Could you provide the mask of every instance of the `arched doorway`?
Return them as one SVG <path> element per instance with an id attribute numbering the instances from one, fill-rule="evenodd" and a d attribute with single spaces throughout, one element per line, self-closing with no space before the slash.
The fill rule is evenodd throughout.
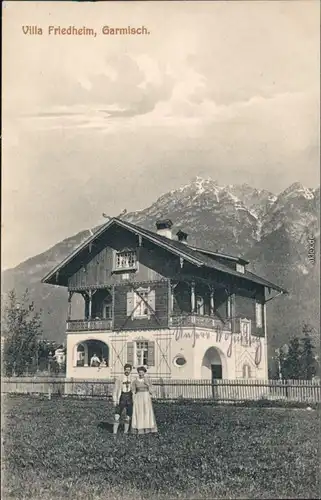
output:
<path id="1" fill-rule="evenodd" d="M 89 339 L 78 344 L 76 347 L 75 365 L 84 367 L 89 366 L 109 366 L 109 349 L 108 345 L 104 342 L 99 340 L 93 339 Z"/>
<path id="2" fill-rule="evenodd" d="M 226 378 L 226 374 L 224 372 L 222 360 L 220 353 L 216 347 L 210 347 L 205 353 L 202 361 L 202 365 L 201 369 L 202 373 L 202 378 L 210 380 L 214 380 Z"/>

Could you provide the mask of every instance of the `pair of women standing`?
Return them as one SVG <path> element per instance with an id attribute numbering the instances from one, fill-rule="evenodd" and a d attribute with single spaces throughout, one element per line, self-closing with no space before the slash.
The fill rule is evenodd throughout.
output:
<path id="1" fill-rule="evenodd" d="M 132 365 L 126 364 L 124 368 L 124 373 L 122 377 L 116 380 L 113 396 L 114 405 L 116 405 L 114 426 L 113 430 L 115 435 L 117 433 L 122 413 L 126 411 L 126 416 L 124 426 L 124 432 L 128 433 L 131 420 L 131 432 L 135 434 L 157 433 L 157 426 L 153 409 L 151 396 L 152 392 L 152 388 L 151 383 L 145 375 L 147 370 L 144 366 L 137 369 L 138 377 L 134 378 L 132 375 Z"/>

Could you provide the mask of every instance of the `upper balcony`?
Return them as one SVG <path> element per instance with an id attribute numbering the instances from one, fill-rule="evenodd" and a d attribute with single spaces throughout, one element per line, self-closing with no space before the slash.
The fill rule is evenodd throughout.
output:
<path id="1" fill-rule="evenodd" d="M 231 298 L 225 289 L 219 288 L 215 290 L 204 283 L 169 282 L 170 287 L 162 281 L 153 285 L 149 282 L 138 285 L 133 284 L 132 288 L 128 288 L 128 284 L 111 289 L 107 287 L 79 291 L 79 303 L 75 302 L 72 308 L 71 303 L 74 292 L 69 293 L 69 308 L 67 324 L 67 332 L 91 332 L 95 331 L 106 332 L 114 330 L 152 329 L 184 327 L 189 328 L 197 327 L 218 331 L 232 331 L 232 318 Z M 71 313 L 73 309 L 73 320 Z"/>
<path id="2" fill-rule="evenodd" d="M 231 331 L 232 327 L 230 319 L 224 322 L 220 319 L 208 316 L 193 314 L 189 315 L 172 315 L 170 319 L 169 327 L 194 327 L 205 328 L 217 331 Z M 90 320 L 84 319 L 80 320 L 67 320 L 67 332 L 78 332 L 101 331 L 112 331 L 113 328 L 112 323 L 112 319 L 94 319 Z"/>

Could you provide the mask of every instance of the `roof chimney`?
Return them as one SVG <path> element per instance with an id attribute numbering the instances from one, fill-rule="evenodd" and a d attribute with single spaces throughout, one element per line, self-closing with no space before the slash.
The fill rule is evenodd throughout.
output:
<path id="1" fill-rule="evenodd" d="M 187 240 L 188 234 L 180 230 L 176 233 L 179 243 L 180 242 L 186 244 L 187 244 Z"/>
<path id="2" fill-rule="evenodd" d="M 173 225 L 172 221 L 169 219 L 161 219 L 163 220 L 159 220 L 156 222 L 157 234 L 158 234 L 162 236 L 169 238 L 167 239 L 172 239 L 172 231 L 171 229 Z"/>

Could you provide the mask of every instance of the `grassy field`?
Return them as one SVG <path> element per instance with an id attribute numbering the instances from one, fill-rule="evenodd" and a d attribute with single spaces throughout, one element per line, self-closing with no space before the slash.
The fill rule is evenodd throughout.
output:
<path id="1" fill-rule="evenodd" d="M 12 396 L 5 399 L 3 446 L 4 457 L 2 464 L 4 475 L 2 499 L 58 500 L 67 499 L 79 500 L 110 499 L 116 500 L 192 499 L 319 498 L 318 477 L 319 466 L 318 449 L 319 424 L 317 411 L 226 407 L 190 404 L 155 404 L 155 412 L 159 427 L 159 435 L 136 436 L 119 434 L 113 437 L 109 424 L 113 408 L 105 401 L 56 399 L 51 401 L 23 396 Z"/>

